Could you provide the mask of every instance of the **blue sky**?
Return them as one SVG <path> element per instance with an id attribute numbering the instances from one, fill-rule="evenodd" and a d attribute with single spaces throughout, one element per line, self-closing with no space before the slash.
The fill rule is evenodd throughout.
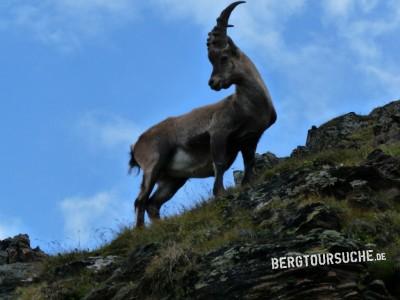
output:
<path id="1" fill-rule="evenodd" d="M 131 224 L 133 219 L 132 204 L 137 193 L 140 177 L 126 176 L 129 146 L 143 130 L 167 117 L 181 114 L 199 106 L 214 102 L 231 93 L 232 89 L 220 92 L 211 91 L 207 84 L 211 68 L 207 58 L 205 42 L 207 33 L 214 25 L 216 17 L 229 1 L 163 0 L 63 0 L 55 1 L 1 0 L 0 5 L 0 140 L 0 239 L 23 231 L 29 233 L 34 244 L 52 252 L 78 247 L 92 247 L 101 242 L 122 225 Z M 236 26 L 228 31 L 239 47 L 253 59 L 269 88 L 278 111 L 278 122 L 263 137 L 258 147 L 259 152 L 271 151 L 281 156 L 286 155 L 296 146 L 304 143 L 308 128 L 345 112 L 367 113 L 373 108 L 400 97 L 399 52 L 400 2 L 396 0 L 323 0 L 319 1 L 293 0 L 250 0 L 234 11 L 230 22 Z M 209 193 L 211 180 L 194 180 L 185 186 L 164 208 L 163 214 L 173 214 Z M 225 182 L 232 183 L 232 177 L 228 171 Z M 242 164 L 238 160 L 233 168 L 239 168 Z"/>

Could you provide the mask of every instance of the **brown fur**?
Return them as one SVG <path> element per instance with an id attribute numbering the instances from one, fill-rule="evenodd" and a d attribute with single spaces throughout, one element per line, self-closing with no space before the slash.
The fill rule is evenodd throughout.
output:
<path id="1" fill-rule="evenodd" d="M 208 44 L 209 58 L 213 68 L 209 84 L 212 89 L 219 90 L 236 84 L 235 93 L 216 103 L 198 108 L 181 116 L 168 118 L 144 132 L 131 148 L 130 167 L 140 167 L 143 171 L 143 179 L 140 192 L 135 202 L 135 209 L 137 218 L 136 226 L 144 226 L 144 214 L 146 210 L 152 220 L 160 218 L 160 207 L 174 195 L 181 186 L 190 178 L 215 176 L 213 191 L 214 195 L 218 195 L 224 192 L 223 181 L 223 174 L 231 165 L 240 151 L 242 154 L 245 167 L 245 173 L 243 183 L 249 182 L 253 175 L 254 157 L 257 144 L 264 131 L 276 121 L 276 113 L 269 93 L 257 69 L 247 56 L 240 50 L 226 34 L 227 19 L 232 9 L 240 2 L 236 2 L 224 10 L 226 20 L 219 18 L 217 25 L 209 35 Z M 157 190 L 150 195 L 156 183 Z M 230 11 L 226 13 L 229 7 Z"/>

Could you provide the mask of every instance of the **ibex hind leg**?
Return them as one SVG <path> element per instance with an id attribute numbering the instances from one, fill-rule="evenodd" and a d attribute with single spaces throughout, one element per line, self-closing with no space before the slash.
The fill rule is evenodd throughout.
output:
<path id="1" fill-rule="evenodd" d="M 150 159 L 147 158 L 141 165 L 143 172 L 143 177 L 140 192 L 135 202 L 136 223 L 136 227 L 141 227 L 144 225 L 145 213 L 146 206 L 149 200 L 150 196 L 155 184 L 159 178 L 159 174 L 162 167 L 162 163 L 163 161 L 158 153 L 156 155 L 153 151 L 153 157 Z"/>
<path id="2" fill-rule="evenodd" d="M 161 171 L 166 163 L 168 162 L 168 153 L 170 153 L 170 149 L 167 144 L 163 143 L 163 140 L 158 137 L 143 135 L 135 145 L 135 159 L 143 171 L 143 177 L 140 192 L 135 202 L 136 222 L 136 227 L 142 227 L 144 223 L 146 206 L 149 200 L 149 198 L 156 182 L 159 180 Z"/>
<path id="3" fill-rule="evenodd" d="M 140 192 L 136 200 L 134 205 L 136 217 L 136 227 L 143 227 L 144 225 L 145 213 L 145 206 L 154 187 L 156 180 L 156 172 L 153 169 L 144 171 Z"/>
<path id="4" fill-rule="evenodd" d="M 153 195 L 150 198 L 146 206 L 146 210 L 149 216 L 152 221 L 160 219 L 160 209 L 163 204 L 173 197 L 178 190 L 184 185 L 187 180 L 186 178 L 175 178 L 165 177 L 157 182 L 157 188 Z"/>

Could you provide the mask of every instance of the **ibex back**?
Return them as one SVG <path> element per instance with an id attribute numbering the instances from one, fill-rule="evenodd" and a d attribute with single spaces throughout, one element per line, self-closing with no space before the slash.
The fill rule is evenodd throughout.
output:
<path id="1" fill-rule="evenodd" d="M 145 210 L 151 220 L 160 219 L 160 207 L 173 196 L 184 184 L 190 178 L 203 178 L 215 175 L 213 190 L 214 195 L 219 195 L 224 192 L 223 181 L 223 174 L 231 165 L 240 151 L 244 159 L 245 172 L 242 184 L 248 183 L 252 179 L 256 146 L 263 132 L 276 121 L 276 113 L 269 93 L 258 71 L 251 61 L 233 42 L 227 34 L 228 20 L 231 13 L 236 6 L 245 1 L 239 1 L 231 4 L 223 11 L 217 20 L 217 24 L 209 34 L 207 42 L 208 56 L 213 68 L 208 86 L 217 91 L 228 88 L 234 84 L 236 88 L 235 93 L 214 104 L 201 107 L 181 116 L 168 118 L 144 132 L 135 144 L 131 146 L 130 168 L 139 167 L 143 169 L 143 178 L 140 192 L 135 202 L 136 219 L 136 226 L 143 226 Z M 152 190 L 157 183 L 156 191 L 151 195 Z"/>

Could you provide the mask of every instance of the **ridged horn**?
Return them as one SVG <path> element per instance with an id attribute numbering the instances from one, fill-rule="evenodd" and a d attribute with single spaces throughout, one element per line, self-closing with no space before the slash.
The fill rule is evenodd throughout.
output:
<path id="1" fill-rule="evenodd" d="M 229 25 L 228 23 L 230 15 L 237 5 L 244 3 L 246 3 L 246 1 L 237 1 L 232 3 L 223 10 L 220 15 L 217 19 L 217 24 L 212 30 L 209 34 L 210 38 L 212 36 L 214 40 L 214 44 L 220 47 L 225 45 L 227 41 L 227 27 L 233 27 L 233 25 Z M 208 45 L 209 47 L 209 42 Z"/>
<path id="2" fill-rule="evenodd" d="M 233 27 L 233 25 L 230 25 L 228 24 L 229 18 L 232 12 L 235 8 L 237 5 L 247 2 L 245 1 L 237 1 L 232 3 L 222 11 L 220 15 L 217 19 L 217 25 L 216 27 L 220 28 L 220 29 L 225 31 L 225 35 L 226 33 L 226 28 L 229 27 Z"/>

